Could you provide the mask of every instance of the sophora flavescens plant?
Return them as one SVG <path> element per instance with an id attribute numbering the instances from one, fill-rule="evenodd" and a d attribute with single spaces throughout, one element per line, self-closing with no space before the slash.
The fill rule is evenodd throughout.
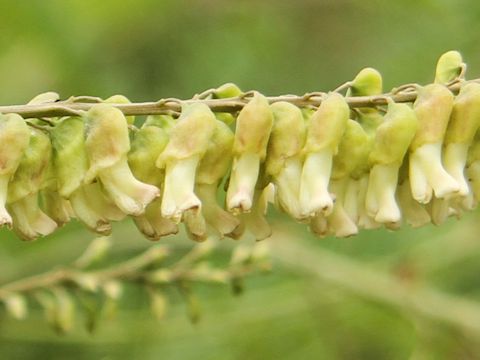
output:
<path id="1" fill-rule="evenodd" d="M 189 100 L 165 99 L 156 102 L 134 103 L 119 95 L 104 99 L 82 96 L 61 100 L 56 93 L 44 93 L 25 105 L 0 107 L 0 225 L 12 228 L 22 239 L 29 240 L 50 234 L 72 219 L 77 219 L 92 231 L 104 235 L 110 234 L 112 222 L 131 217 L 142 234 L 153 241 L 177 232 L 181 223 L 194 241 L 226 237 L 237 239 L 250 232 L 258 241 L 269 237 L 272 231 L 266 218 L 268 207 L 273 206 L 307 226 L 317 235 L 344 237 L 354 235 L 361 229 L 384 227 L 395 229 L 404 223 L 417 227 L 430 223 L 441 224 L 450 216 L 457 216 L 476 207 L 480 196 L 480 80 L 465 80 L 466 67 L 459 52 L 450 51 L 440 56 L 432 85 L 407 84 L 384 93 L 381 74 L 373 68 L 362 69 L 356 77 L 333 91 L 268 97 L 256 91 L 243 91 L 233 83 L 199 93 Z M 147 119 L 134 119 L 145 114 Z"/>

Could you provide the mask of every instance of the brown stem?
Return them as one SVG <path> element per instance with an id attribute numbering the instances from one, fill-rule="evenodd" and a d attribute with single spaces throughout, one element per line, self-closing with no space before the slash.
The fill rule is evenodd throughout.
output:
<path id="1" fill-rule="evenodd" d="M 226 99 L 191 99 L 187 100 L 169 99 L 165 99 L 154 102 L 147 102 L 123 104 L 111 104 L 122 111 L 126 115 L 145 115 L 162 114 L 181 111 L 182 105 L 202 102 L 216 112 L 235 112 L 241 109 L 249 100 L 248 96 L 241 97 Z M 65 116 L 79 116 L 84 112 L 89 110 L 96 103 L 86 102 L 74 102 L 68 100 L 53 103 L 22 105 L 12 105 L 0 106 L 0 113 L 16 113 L 25 118 L 35 118 Z M 394 94 L 389 93 L 373 96 L 347 97 L 345 98 L 351 108 L 364 107 L 373 107 L 387 104 L 387 98 L 390 98 L 396 102 L 410 102 L 415 101 L 418 92 L 409 92 Z M 285 101 L 300 107 L 313 106 L 319 106 L 322 100 L 320 96 L 301 96 L 284 95 L 280 96 L 267 97 L 270 103 Z M 455 93 L 459 91 L 460 83 L 454 83 L 448 87 Z M 76 97 L 79 99 L 89 99 L 92 97 Z M 469 81 L 478 83 L 479 79 Z"/>

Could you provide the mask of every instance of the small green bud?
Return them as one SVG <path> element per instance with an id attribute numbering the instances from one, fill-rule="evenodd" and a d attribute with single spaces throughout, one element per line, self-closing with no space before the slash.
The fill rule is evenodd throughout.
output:
<path id="1" fill-rule="evenodd" d="M 437 63 L 435 77 L 435 83 L 442 84 L 446 84 L 456 79 L 461 73 L 465 66 L 461 54 L 457 51 L 449 51 L 441 55 Z"/>
<path id="2" fill-rule="evenodd" d="M 382 77 L 380 73 L 376 70 L 372 68 L 363 68 L 357 75 L 351 83 L 347 96 L 368 96 L 377 95 L 381 94 L 383 90 Z"/>
<path id="3" fill-rule="evenodd" d="M 214 90 L 213 94 L 215 98 L 223 99 L 224 98 L 230 98 L 237 97 L 243 94 L 243 92 L 236 84 L 232 83 L 226 83 Z"/>

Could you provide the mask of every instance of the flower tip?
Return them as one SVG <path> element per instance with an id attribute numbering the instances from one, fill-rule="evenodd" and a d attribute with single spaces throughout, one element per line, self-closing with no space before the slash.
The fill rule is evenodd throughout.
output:
<path id="1" fill-rule="evenodd" d="M 245 191 L 239 191 L 230 199 L 229 200 L 227 206 L 229 211 L 235 214 L 246 213 L 250 212 L 252 207 L 252 201 L 251 197 L 249 193 Z"/>
<path id="2" fill-rule="evenodd" d="M 12 221 L 13 222 L 11 217 L 6 211 L 2 211 L 1 213 L 0 211 L 0 228 L 4 226 L 5 226 L 9 229 L 11 229 L 12 225 Z"/>

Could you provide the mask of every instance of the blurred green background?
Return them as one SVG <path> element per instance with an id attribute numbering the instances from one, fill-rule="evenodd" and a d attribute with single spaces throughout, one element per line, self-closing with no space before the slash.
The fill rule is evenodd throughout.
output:
<path id="1" fill-rule="evenodd" d="M 359 0 L 235 1 L 206 0 L 192 1 L 154 0 L 45 0 L 15 1 L 1 0 L 0 5 L 0 104 L 21 104 L 43 91 L 55 90 L 65 98 L 71 95 L 109 96 L 120 92 L 134 101 L 146 101 L 169 97 L 188 98 L 200 91 L 232 80 L 244 89 L 256 89 L 267 94 L 303 93 L 331 89 L 350 79 L 364 66 L 372 66 L 383 72 L 386 90 L 402 83 L 432 81 L 437 56 L 450 49 L 460 49 L 469 66 L 470 77 L 480 74 L 480 2 L 473 0 L 363 1 Z M 436 228 L 366 231 L 350 239 L 314 239 L 304 227 L 274 213 L 271 218 L 288 241 L 269 240 L 273 250 L 291 242 L 315 254 L 340 254 L 340 263 L 314 276 L 315 270 L 304 272 L 306 266 L 314 269 L 321 262 L 304 264 L 301 269 L 283 264 L 281 256 L 274 257 L 273 273 L 247 279 L 245 294 L 233 298 L 226 287 L 199 286 L 196 290 L 202 306 L 202 321 L 194 326 L 188 321 L 182 299 L 172 291 L 167 317 L 159 323 L 150 316 L 147 299 L 138 287 L 128 290 L 116 319 L 104 322 L 92 336 L 83 328 L 80 320 L 72 333 L 60 337 L 49 328 L 38 309 L 25 321 L 15 321 L 2 314 L 0 321 L 0 357 L 6 359 L 201 359 L 480 359 L 480 334 L 455 323 L 465 315 L 464 306 L 476 314 L 480 312 L 480 247 L 477 212 Z M 49 238 L 32 243 L 22 243 L 6 230 L 0 230 L 0 279 L 2 283 L 63 264 L 77 257 L 93 235 L 72 223 Z M 115 249 L 111 259 L 134 254 L 150 246 L 128 221 L 114 226 Z M 335 279 L 356 277 L 355 269 L 364 267 L 395 281 L 386 285 L 372 277 L 363 284 L 361 275 L 356 290 Z M 432 291 L 413 300 L 395 297 L 397 286 Z M 169 242 L 187 248 L 193 245 L 180 235 Z M 370 296 L 370 286 L 381 288 L 386 297 Z M 456 301 L 442 303 L 445 298 Z"/>

